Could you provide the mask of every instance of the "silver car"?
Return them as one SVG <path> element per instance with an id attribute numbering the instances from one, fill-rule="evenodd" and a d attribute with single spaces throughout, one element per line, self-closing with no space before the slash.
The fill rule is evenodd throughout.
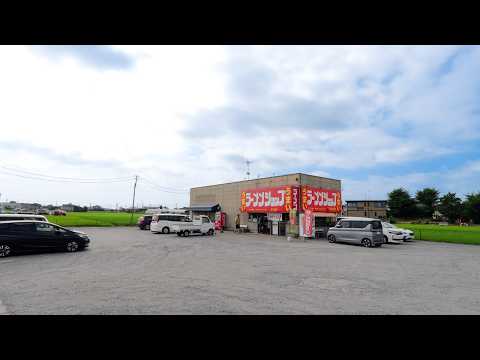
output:
<path id="1" fill-rule="evenodd" d="M 380 247 L 385 242 L 384 239 L 381 221 L 377 219 L 367 218 L 352 219 L 346 218 L 337 222 L 336 226 L 328 229 L 327 238 L 331 243 L 337 242 L 344 242 L 360 244 L 366 247 Z"/>

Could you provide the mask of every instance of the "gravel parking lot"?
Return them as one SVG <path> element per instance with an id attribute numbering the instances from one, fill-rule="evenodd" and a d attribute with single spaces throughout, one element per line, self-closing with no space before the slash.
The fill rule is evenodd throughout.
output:
<path id="1" fill-rule="evenodd" d="M 195 237 L 183 238 L 172 235 L 153 234 L 133 228 L 83 228 L 91 237 L 91 249 L 77 253 L 55 253 L 14 256 L 0 260 L 0 313 L 9 314 L 480 314 L 480 246 L 419 242 L 385 245 L 381 248 L 367 248 L 343 244 L 331 244 L 325 241 L 299 241 L 287 242 L 286 238 L 249 234 L 242 235 L 228 232 L 210 237 Z"/>

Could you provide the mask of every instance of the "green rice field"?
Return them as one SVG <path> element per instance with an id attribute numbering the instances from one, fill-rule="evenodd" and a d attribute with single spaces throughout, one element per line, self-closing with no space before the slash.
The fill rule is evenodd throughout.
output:
<path id="1" fill-rule="evenodd" d="M 419 224 L 399 223 L 401 224 L 396 224 L 396 226 L 414 231 L 416 240 L 421 240 L 454 243 L 469 244 L 480 245 L 480 226 L 457 226 L 451 225 L 445 226 L 429 224 Z"/>
<path id="2" fill-rule="evenodd" d="M 111 212 L 70 212 L 65 216 L 60 216 L 48 215 L 46 216 L 50 222 L 57 224 L 61 226 L 70 227 L 93 226 L 121 226 L 136 225 L 138 218 L 143 215 L 138 213 L 133 214 L 133 218 L 130 225 L 130 220 L 132 215 L 131 213 Z"/>
<path id="3" fill-rule="evenodd" d="M 398 227 L 409 229 L 415 232 L 415 239 L 420 240 L 454 243 L 480 245 L 480 226 L 475 226 L 465 227 L 449 225 L 450 226 L 444 226 L 429 224 L 421 224 L 399 223 Z M 130 224 L 131 213 L 107 212 L 71 212 L 64 216 L 60 216 L 46 215 L 49 221 L 56 224 L 67 227 L 98 226 L 108 227 L 111 226 L 123 226 L 136 225 L 138 218 L 143 215 L 138 213 L 134 214 Z"/>

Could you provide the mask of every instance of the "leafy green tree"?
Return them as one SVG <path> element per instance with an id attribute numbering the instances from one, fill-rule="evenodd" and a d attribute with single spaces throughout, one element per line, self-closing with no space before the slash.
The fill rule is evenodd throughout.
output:
<path id="1" fill-rule="evenodd" d="M 461 217 L 463 212 L 463 207 L 462 200 L 456 196 L 456 192 L 455 194 L 450 192 L 445 195 L 439 199 L 439 209 L 440 213 L 448 219 L 449 223 L 453 223 Z"/>
<path id="2" fill-rule="evenodd" d="M 417 191 L 415 199 L 416 199 L 421 215 L 429 218 L 433 218 L 432 217 L 437 205 L 438 205 L 439 195 L 440 194 L 438 190 L 434 188 L 425 188 L 422 190 Z"/>
<path id="3" fill-rule="evenodd" d="M 396 218 L 413 218 L 416 212 L 415 203 L 414 199 L 412 199 L 408 191 L 402 188 L 394 189 L 394 190 L 388 194 L 388 206 L 390 209 L 390 215 Z"/>
<path id="4" fill-rule="evenodd" d="M 465 213 L 464 211 L 465 215 L 468 219 L 471 219 L 474 223 L 479 224 L 480 224 L 480 192 L 478 193 L 474 193 L 467 195 L 466 199 L 464 203 Z"/>

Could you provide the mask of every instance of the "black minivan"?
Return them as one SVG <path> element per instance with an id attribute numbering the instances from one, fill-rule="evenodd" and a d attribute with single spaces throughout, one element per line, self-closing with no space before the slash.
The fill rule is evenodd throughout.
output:
<path id="1" fill-rule="evenodd" d="M 150 225 L 152 221 L 153 215 L 145 215 L 140 217 L 139 218 L 137 224 L 140 229 L 143 230 L 150 230 Z"/>
<path id="2" fill-rule="evenodd" d="M 0 222 L 0 257 L 5 257 L 15 253 L 35 251 L 62 250 L 70 252 L 74 252 L 88 247 L 90 241 L 87 234 L 77 231 L 67 229 L 55 224 L 39 221 L 22 221 Z"/>

